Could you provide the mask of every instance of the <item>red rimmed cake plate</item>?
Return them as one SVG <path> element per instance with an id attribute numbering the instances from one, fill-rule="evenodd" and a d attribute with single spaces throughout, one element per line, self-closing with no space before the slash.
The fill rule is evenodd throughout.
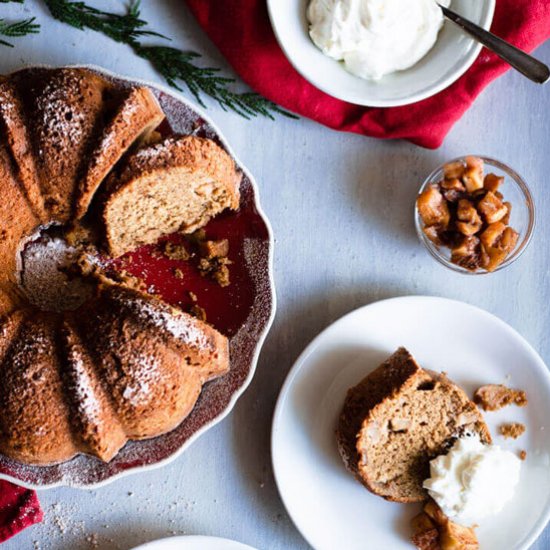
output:
<path id="1" fill-rule="evenodd" d="M 273 238 L 269 222 L 260 208 L 258 189 L 251 175 L 235 156 L 222 134 L 206 115 L 182 97 L 166 87 L 117 76 L 97 67 L 87 67 L 122 85 L 136 84 L 148 86 L 158 99 L 167 117 L 160 130 L 207 137 L 214 140 L 231 154 L 243 174 L 239 211 L 222 213 L 204 228 L 208 239 L 229 239 L 231 285 L 224 287 L 201 275 L 193 263 L 170 259 L 160 252 L 164 243 L 143 247 L 115 262 L 115 266 L 143 279 L 151 292 L 161 296 L 165 301 L 187 309 L 193 302 L 192 295 L 206 312 L 208 322 L 230 339 L 230 373 L 205 385 L 192 413 L 172 432 L 149 440 L 129 442 L 110 463 L 105 463 L 91 456 L 81 455 L 61 464 L 40 467 L 24 465 L 0 455 L 0 477 L 30 488 L 40 489 L 61 486 L 88 488 L 105 484 L 125 475 L 161 466 L 173 460 L 205 432 L 228 414 L 253 377 L 260 349 L 274 317 L 275 309 L 275 294 L 272 273 Z M 182 236 L 175 234 L 164 239 L 177 242 Z"/>

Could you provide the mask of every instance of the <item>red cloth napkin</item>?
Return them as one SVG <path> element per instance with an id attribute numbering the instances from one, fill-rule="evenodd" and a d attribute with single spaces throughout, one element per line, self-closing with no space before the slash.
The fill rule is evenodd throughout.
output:
<path id="1" fill-rule="evenodd" d="M 43 514 L 39 504 L 37 496 L 34 491 L 28 490 L 12 484 L 4 480 L 0 480 L 0 544 L 18 533 L 28 527 L 43 520 Z"/>
<path id="2" fill-rule="evenodd" d="M 402 138 L 428 148 L 438 148 L 451 128 L 488 84 L 507 70 L 508 66 L 494 55 L 484 50 L 471 69 L 452 86 L 433 97 L 409 106 L 383 109 L 361 107 L 332 98 L 311 85 L 296 72 L 287 60 L 277 43 L 270 24 L 265 0 L 185 0 L 198 21 L 243 80 L 259 93 L 289 110 L 333 128 L 380 138 Z M 547 0 L 498 0 L 492 31 L 525 50 L 530 51 L 550 37 L 550 6 Z"/>

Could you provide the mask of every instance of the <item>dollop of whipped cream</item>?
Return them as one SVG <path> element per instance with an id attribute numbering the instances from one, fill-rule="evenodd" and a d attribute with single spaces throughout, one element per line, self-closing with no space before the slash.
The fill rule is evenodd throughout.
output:
<path id="1" fill-rule="evenodd" d="M 477 436 L 466 435 L 456 440 L 448 454 L 439 456 L 430 462 L 430 478 L 425 481 L 423 485 L 445 514 L 452 520 L 465 525 L 473 525 L 488 516 L 498 513 L 512 497 L 519 481 L 521 460 L 511 452 L 502 449 L 496 445 L 484 445 Z"/>
<path id="2" fill-rule="evenodd" d="M 343 61 L 348 71 L 362 78 L 377 80 L 388 74 L 409 68 L 414 65 L 428 53 L 435 43 L 444 20 L 442 12 L 435 0 L 311 0 L 309 4 L 307 14 L 310 25 L 310 35 L 313 41 L 327 56 Z M 442 5 L 449 7 L 451 0 L 439 0 Z"/>

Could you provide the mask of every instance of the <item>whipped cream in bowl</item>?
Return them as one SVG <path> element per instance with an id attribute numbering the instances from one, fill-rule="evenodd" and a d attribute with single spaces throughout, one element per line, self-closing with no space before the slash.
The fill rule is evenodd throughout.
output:
<path id="1" fill-rule="evenodd" d="M 269 14 L 276 38 L 288 60 L 301 75 L 318 89 L 334 97 L 354 104 L 375 107 L 387 107 L 411 104 L 434 95 L 454 82 L 472 65 L 482 48 L 453 24 L 443 24 L 442 12 L 434 0 L 267 0 Z M 492 21 L 496 0 L 444 0 L 444 4 L 451 3 L 453 10 L 488 30 Z"/>
<path id="2" fill-rule="evenodd" d="M 430 478 L 425 481 L 423 485 L 447 517 L 458 523 L 471 526 L 500 512 L 513 497 L 520 478 L 521 461 L 514 453 L 502 449 L 497 445 L 484 445 L 477 436 L 465 435 L 455 441 L 449 452 L 434 459 L 430 464 Z"/>
<path id="3" fill-rule="evenodd" d="M 313 41 L 325 55 L 343 62 L 346 69 L 351 73 L 362 78 L 377 80 L 388 74 L 410 68 L 420 61 L 433 47 L 437 39 L 444 20 L 442 12 L 435 0 L 310 0 L 307 14 L 310 25 L 310 35 Z M 451 0 L 440 0 L 441 4 L 448 7 Z"/>

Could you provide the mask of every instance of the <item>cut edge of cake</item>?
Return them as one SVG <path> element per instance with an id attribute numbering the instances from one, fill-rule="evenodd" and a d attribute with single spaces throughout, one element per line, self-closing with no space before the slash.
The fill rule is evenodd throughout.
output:
<path id="1" fill-rule="evenodd" d="M 178 231 L 190 233 L 204 226 L 209 220 L 226 209 L 236 210 L 239 206 L 240 196 L 239 187 L 242 176 L 230 155 L 212 140 L 193 136 L 171 136 L 159 143 L 142 148 L 127 157 L 118 171 L 112 175 L 106 188 L 101 215 L 106 245 L 110 255 L 117 257 L 142 245 L 156 242 L 161 236 Z"/>

